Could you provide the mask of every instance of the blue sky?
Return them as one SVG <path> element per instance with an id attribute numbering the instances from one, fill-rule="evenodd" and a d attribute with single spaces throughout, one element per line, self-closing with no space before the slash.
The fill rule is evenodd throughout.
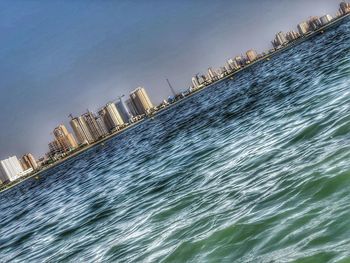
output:
<path id="1" fill-rule="evenodd" d="M 79 115 L 87 109 L 93 110 L 122 94 L 126 95 L 137 86 L 144 86 L 149 93 L 153 102 L 157 103 L 171 94 L 164 78 L 169 78 L 175 89 L 182 90 L 189 86 L 192 75 L 205 71 L 210 66 L 216 67 L 224 64 L 225 60 L 250 48 L 254 48 L 261 51 L 270 47 L 270 42 L 277 31 L 293 29 L 297 23 L 312 15 L 337 12 L 338 1 L 330 0 L 271 0 L 191 1 L 187 0 L 169 1 L 154 0 L 142 1 L 111 1 L 81 1 L 1 0 L 0 5 L 0 108 L 0 159 L 10 156 L 31 152 L 38 156 L 47 152 L 47 144 L 52 138 L 52 130 L 60 123 L 68 124 L 68 114 Z"/>

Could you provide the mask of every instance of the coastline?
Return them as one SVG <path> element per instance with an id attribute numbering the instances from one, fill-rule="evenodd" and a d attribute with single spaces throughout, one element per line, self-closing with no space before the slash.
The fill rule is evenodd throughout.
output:
<path id="1" fill-rule="evenodd" d="M 247 69 L 258 64 L 295 46 L 303 42 L 308 40 L 313 37 L 334 26 L 338 25 L 350 16 L 350 14 L 347 14 L 338 18 L 326 25 L 314 31 L 309 34 L 298 39 L 270 53 L 235 71 L 203 87 L 192 92 L 183 98 L 178 100 L 166 107 L 159 110 L 155 112 L 152 116 L 157 116 L 170 109 L 174 106 L 184 102 L 192 96 L 201 92 L 214 85 L 219 83 L 240 73 Z M 25 176 L 8 184 L 0 185 L 0 193 L 4 192 L 28 180 L 39 176 L 52 168 L 57 167 L 63 163 L 74 158 L 87 151 L 102 143 L 110 140 L 118 135 L 123 133 L 150 119 L 146 117 L 128 126 L 105 137 L 100 140 L 89 145 L 81 148 L 69 155 L 45 167 L 41 170 L 33 173 L 27 176 Z"/>

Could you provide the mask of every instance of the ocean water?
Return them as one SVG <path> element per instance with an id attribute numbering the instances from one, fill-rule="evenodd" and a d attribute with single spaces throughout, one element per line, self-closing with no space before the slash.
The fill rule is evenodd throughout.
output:
<path id="1" fill-rule="evenodd" d="M 350 21 L 338 27 L 299 45 L 235 76 L 234 80 L 226 80 L 213 86 L 115 138 L 41 175 L 39 180 L 32 179 L 0 195 L 0 262 L 350 262 Z"/>

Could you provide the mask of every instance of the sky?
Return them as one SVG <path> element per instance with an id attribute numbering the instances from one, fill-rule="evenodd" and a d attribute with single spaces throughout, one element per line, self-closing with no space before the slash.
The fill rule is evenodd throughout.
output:
<path id="1" fill-rule="evenodd" d="M 167 77 L 176 91 L 185 90 L 190 84 L 192 76 L 200 72 L 205 72 L 209 66 L 218 67 L 224 64 L 226 60 L 251 48 L 261 51 L 270 48 L 270 42 L 278 31 L 285 31 L 296 28 L 296 24 L 314 15 L 335 14 L 340 1 L 332 0 L 180 0 L 173 1 L 161 0 L 100 0 L 59 0 L 1 0 L 0 5 L 0 134 L 0 160 L 16 154 L 19 157 L 25 153 L 31 152 L 38 158 L 48 151 L 48 142 L 53 140 L 52 130 L 62 122 L 70 130 L 68 114 L 79 115 L 88 109 L 93 111 L 121 95 L 127 96 L 131 91 L 139 86 L 145 87 L 149 94 L 153 103 L 158 104 L 172 93 L 165 82 Z"/>

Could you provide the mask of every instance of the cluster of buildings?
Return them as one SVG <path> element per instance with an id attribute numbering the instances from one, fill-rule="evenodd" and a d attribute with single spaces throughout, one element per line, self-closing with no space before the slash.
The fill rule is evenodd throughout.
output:
<path id="1" fill-rule="evenodd" d="M 328 14 L 321 17 L 311 17 L 307 20 L 297 25 L 297 31 L 282 32 L 278 32 L 272 42 L 273 48 L 266 52 L 259 54 L 253 49 L 249 50 L 243 55 L 228 59 L 225 65 L 216 70 L 209 68 L 206 74 L 198 74 L 193 77 L 191 87 L 185 92 L 177 95 L 172 88 L 170 82 L 167 80 L 174 96 L 173 100 L 165 101 L 157 107 L 153 105 L 146 91 L 143 87 L 139 87 L 130 93 L 129 98 L 124 101 L 121 99 L 124 95 L 117 100 L 108 103 L 95 112 L 87 110 L 84 114 L 76 117 L 70 114 L 70 125 L 73 132 L 72 134 L 62 123 L 53 130 L 54 139 L 48 145 L 49 150 L 46 156 L 37 160 L 29 153 L 24 155 L 20 160 L 15 156 L 0 161 L 0 184 L 11 182 L 15 181 L 21 177 L 39 170 L 44 166 L 62 158 L 81 148 L 94 143 L 120 130 L 125 128 L 132 123 L 139 121 L 146 117 L 151 115 L 156 111 L 181 98 L 218 80 L 230 75 L 253 62 L 267 57 L 274 52 L 301 38 L 305 37 L 309 35 L 336 19 L 350 13 L 350 4 L 342 1 L 338 12 L 334 18 Z"/>
<path id="2" fill-rule="evenodd" d="M 74 117 L 70 113 L 70 125 L 73 132 L 71 133 L 64 124 L 58 125 L 52 132 L 54 139 L 48 145 L 48 151 L 45 157 L 36 160 L 31 153 L 26 154 L 19 160 L 15 155 L 4 160 L 0 161 L 0 185 L 12 182 L 24 176 L 39 170 L 44 166 L 60 159 L 83 147 L 94 143 L 120 130 L 125 128 L 130 124 L 139 121 L 152 113 L 157 109 L 151 101 L 144 87 L 139 87 L 130 93 L 129 98 L 123 101 L 121 96 L 117 101 L 107 103 L 96 112 L 88 111 L 79 116 Z"/>
<path id="3" fill-rule="evenodd" d="M 339 10 L 334 17 L 328 14 L 321 17 L 311 17 L 307 20 L 297 25 L 297 31 L 292 30 L 286 33 L 281 31 L 277 33 L 272 41 L 273 48 L 264 53 L 259 54 L 254 50 L 248 50 L 245 55 L 241 55 L 228 59 L 225 65 L 216 70 L 209 68 L 206 74 L 198 74 L 193 77 L 189 92 L 192 92 L 202 88 L 237 71 L 253 62 L 266 57 L 276 51 L 299 39 L 307 36 L 311 34 L 315 31 L 328 24 L 336 18 L 338 18 L 350 13 L 350 4 L 345 2 L 341 2 Z"/>
<path id="4" fill-rule="evenodd" d="M 0 161 L 0 184 L 11 182 L 15 181 L 16 180 L 25 175 L 29 174 L 38 169 L 38 164 L 36 160 L 33 156 L 32 154 L 28 153 L 23 156 L 20 160 L 15 156 L 10 157 L 6 159 Z"/>
<path id="5" fill-rule="evenodd" d="M 139 87 L 130 93 L 129 98 L 124 102 L 121 97 L 115 102 L 109 102 L 105 105 L 95 112 L 89 111 L 89 110 L 80 116 L 74 117 L 70 114 L 70 125 L 74 134 L 69 132 L 67 128 L 62 124 L 55 128 L 53 132 L 54 140 L 49 143 L 49 151 L 47 155 L 48 160 L 54 161 L 63 157 L 75 150 L 98 141 L 126 127 L 131 123 L 137 122 L 153 112 L 155 108 L 144 87 Z"/>

